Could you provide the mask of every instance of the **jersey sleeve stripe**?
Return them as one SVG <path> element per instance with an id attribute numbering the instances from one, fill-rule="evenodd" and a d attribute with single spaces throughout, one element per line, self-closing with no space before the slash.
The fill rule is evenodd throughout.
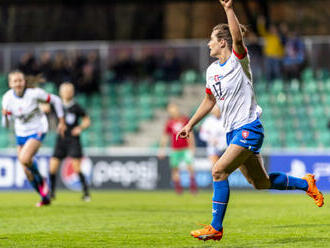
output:
<path id="1" fill-rule="evenodd" d="M 51 95 L 49 94 L 48 94 L 46 102 L 49 103 L 50 103 L 51 99 Z"/>
<path id="2" fill-rule="evenodd" d="M 245 46 L 245 52 L 242 54 L 238 54 L 234 49 L 232 50 L 234 54 L 237 58 L 241 60 L 242 59 L 246 57 L 247 53 L 247 49 Z"/>
<path id="3" fill-rule="evenodd" d="M 210 89 L 208 88 L 206 88 L 205 91 L 207 94 L 212 95 L 212 93 Z"/>

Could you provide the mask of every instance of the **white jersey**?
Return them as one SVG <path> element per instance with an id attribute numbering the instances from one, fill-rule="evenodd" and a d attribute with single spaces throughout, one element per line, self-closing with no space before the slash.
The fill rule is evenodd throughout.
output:
<path id="1" fill-rule="evenodd" d="M 216 155 L 216 151 L 221 151 L 225 150 L 227 146 L 226 137 L 226 133 L 223 127 L 222 121 L 214 115 L 210 115 L 210 116 L 206 118 L 201 127 L 199 134 L 200 139 L 206 142 L 207 144 L 207 151 L 208 155 Z"/>
<path id="2" fill-rule="evenodd" d="M 54 106 L 58 117 L 63 117 L 63 111 L 60 98 L 51 94 L 49 94 L 43 90 L 39 88 L 27 88 L 24 93 L 22 97 L 18 97 L 12 89 L 6 92 L 2 100 L 2 108 L 10 119 L 14 120 L 14 124 L 15 130 L 16 135 L 24 137 L 38 133 L 46 133 L 48 130 L 48 122 L 45 114 L 40 110 L 39 105 L 40 102 L 48 102 L 55 103 Z"/>
<path id="3" fill-rule="evenodd" d="M 220 64 L 219 60 L 212 63 L 208 68 L 206 74 L 206 93 L 214 95 L 221 112 L 221 119 L 227 133 L 253 121 L 257 119 L 257 110 L 256 112 L 257 105 L 253 89 L 252 76 L 249 57 L 247 53 L 243 55 L 238 55 L 233 51 L 230 57 L 224 64 Z"/>

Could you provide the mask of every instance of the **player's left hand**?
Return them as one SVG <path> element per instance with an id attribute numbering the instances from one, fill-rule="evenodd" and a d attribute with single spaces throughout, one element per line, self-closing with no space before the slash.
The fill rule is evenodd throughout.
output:
<path id="1" fill-rule="evenodd" d="M 219 1 L 223 7 L 224 9 L 228 9 L 232 7 L 233 3 L 233 0 L 219 0 Z"/>
<path id="2" fill-rule="evenodd" d="M 73 128 L 71 132 L 72 135 L 75 136 L 79 136 L 81 133 L 82 132 L 82 128 L 78 126 L 74 128 Z"/>

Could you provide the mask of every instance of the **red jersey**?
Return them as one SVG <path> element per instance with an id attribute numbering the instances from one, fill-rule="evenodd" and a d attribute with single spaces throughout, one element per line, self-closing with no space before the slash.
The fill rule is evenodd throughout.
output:
<path id="1" fill-rule="evenodd" d="M 187 117 L 183 116 L 178 119 L 169 119 L 166 124 L 165 131 L 165 133 L 171 136 L 171 147 L 174 149 L 181 149 L 188 148 L 189 144 L 187 139 L 183 139 L 179 137 L 178 136 L 178 140 L 176 140 L 176 136 L 179 131 L 187 124 L 189 120 Z"/>

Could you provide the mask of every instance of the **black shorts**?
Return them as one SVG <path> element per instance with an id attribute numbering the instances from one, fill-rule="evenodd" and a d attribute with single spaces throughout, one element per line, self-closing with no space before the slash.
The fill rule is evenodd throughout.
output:
<path id="1" fill-rule="evenodd" d="M 64 159 L 66 157 L 77 158 L 81 158 L 83 157 L 82 148 L 79 137 L 66 137 L 62 138 L 61 136 L 57 136 L 56 143 L 53 155 L 53 157 L 60 159 Z"/>

